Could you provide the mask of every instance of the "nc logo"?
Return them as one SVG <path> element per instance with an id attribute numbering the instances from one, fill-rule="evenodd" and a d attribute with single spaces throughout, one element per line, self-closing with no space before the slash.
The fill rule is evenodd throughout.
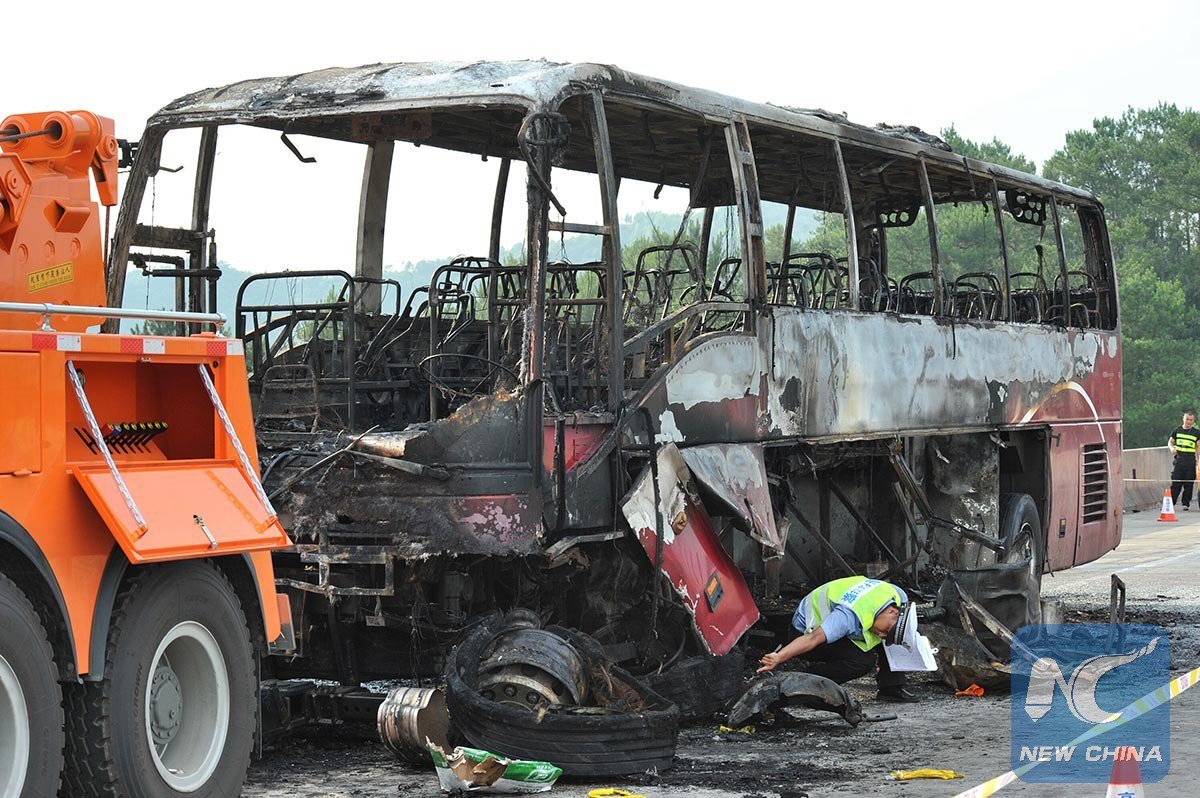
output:
<path id="1" fill-rule="evenodd" d="M 1121 714 L 1103 710 L 1098 704 L 1096 698 L 1096 687 L 1101 678 L 1112 670 L 1128 664 L 1152 652 L 1161 638 L 1155 637 L 1145 646 L 1122 655 L 1105 655 L 1093 657 L 1082 662 L 1072 673 L 1069 679 L 1065 679 L 1056 660 L 1051 657 L 1041 657 L 1031 667 L 1029 687 L 1026 694 L 1025 711 L 1035 723 L 1049 712 L 1053 704 L 1055 687 L 1060 688 L 1065 698 L 1070 712 L 1081 721 L 1092 724 L 1097 724 L 1116 719 Z"/>

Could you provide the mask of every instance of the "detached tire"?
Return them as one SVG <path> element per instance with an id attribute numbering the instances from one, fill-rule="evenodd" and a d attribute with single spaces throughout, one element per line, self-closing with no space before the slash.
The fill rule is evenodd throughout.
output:
<path id="1" fill-rule="evenodd" d="M 40 618 L 22 591 L 9 579 L 0 574 L 0 798 L 43 798 L 54 795 L 58 789 L 63 763 L 63 725 L 62 698 L 51 647 Z"/>
<path id="2" fill-rule="evenodd" d="M 601 647 L 586 635 L 556 626 L 547 630 L 566 638 L 585 659 L 595 689 L 598 678 L 639 706 L 636 710 L 605 712 L 593 707 L 566 708 L 541 714 L 484 699 L 477 691 L 477 671 L 482 653 L 503 627 L 495 617 L 477 626 L 452 653 L 446 669 L 448 706 L 454 728 L 474 746 L 503 756 L 548 761 L 562 768 L 567 777 L 604 777 L 666 770 L 673 762 L 677 742 L 679 713 L 677 707 L 620 668 L 605 661 Z"/>
<path id="3" fill-rule="evenodd" d="M 252 649 L 244 611 L 231 585 L 212 563 L 194 561 L 136 569 L 118 598 L 108 638 L 104 681 L 68 687 L 68 708 L 75 722 L 68 734 L 64 795 L 109 798 L 170 798 L 187 794 L 196 798 L 232 798 L 239 795 L 247 771 L 256 725 L 258 701 Z"/>
<path id="4" fill-rule="evenodd" d="M 1029 558 L 1032 581 L 1040 587 L 1045 558 L 1041 519 L 1037 506 L 1032 497 L 1026 494 L 1010 493 L 1001 495 L 999 500 L 1000 534 L 1006 548 L 1003 563 L 1015 563 Z"/>

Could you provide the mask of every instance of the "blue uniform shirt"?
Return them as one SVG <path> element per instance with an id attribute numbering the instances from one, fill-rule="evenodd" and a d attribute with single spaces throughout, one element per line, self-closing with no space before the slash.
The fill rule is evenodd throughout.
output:
<path id="1" fill-rule="evenodd" d="M 838 604 L 834 604 L 829 614 L 819 625 L 825 634 L 827 643 L 832 643 L 847 636 L 860 641 L 864 639 L 862 625 L 855 613 L 845 606 Z M 800 601 L 791 623 L 799 632 L 804 633 L 807 623 L 805 612 L 804 601 Z M 907 602 L 907 595 L 900 587 L 895 588 L 903 601 Z"/>

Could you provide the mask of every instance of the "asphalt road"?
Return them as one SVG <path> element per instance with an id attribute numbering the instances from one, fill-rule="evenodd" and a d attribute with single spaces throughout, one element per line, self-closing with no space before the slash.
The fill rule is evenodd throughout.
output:
<path id="1" fill-rule="evenodd" d="M 822 798 L 835 795 L 952 796 L 1009 769 L 1009 701 L 1007 697 L 957 698 L 939 682 L 914 680 L 923 703 L 898 708 L 873 702 L 874 684 L 867 678 L 849 685 L 871 712 L 897 711 L 898 720 L 849 728 L 837 717 L 808 712 L 784 729 L 760 729 L 752 734 L 721 733 L 713 723 L 692 726 L 682 731 L 675 769 L 659 776 L 601 784 L 559 782 L 552 794 L 583 797 L 594 786 L 621 786 L 648 798 L 682 798 L 686 796 L 753 798 Z M 1182 514 L 1179 524 L 1156 524 L 1154 512 L 1126 515 L 1124 539 L 1118 549 L 1095 562 L 1045 579 L 1043 595 L 1063 600 L 1070 620 L 1103 620 L 1107 615 L 1111 573 L 1117 573 L 1127 584 L 1129 621 L 1162 625 L 1172 637 L 1172 671 L 1176 674 L 1200 664 L 1200 513 Z M 377 798 L 400 795 L 430 798 L 439 794 L 433 770 L 397 762 L 375 742 L 325 732 L 296 739 L 276 747 L 252 767 L 244 798 Z M 1191 798 L 1200 793 L 1200 754 L 1192 743 L 1200 737 L 1200 687 L 1176 697 L 1171 706 L 1171 769 L 1163 781 L 1146 786 L 1146 795 Z M 1016 783 L 998 793 L 1002 796 L 1104 795 L 1104 785 L 1049 785 Z M 889 770 L 920 768 L 950 768 L 966 775 L 955 781 L 892 782 L 884 779 Z"/>

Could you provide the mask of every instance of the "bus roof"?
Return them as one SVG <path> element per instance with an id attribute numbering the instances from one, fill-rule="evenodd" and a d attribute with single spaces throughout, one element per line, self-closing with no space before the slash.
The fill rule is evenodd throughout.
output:
<path id="1" fill-rule="evenodd" d="M 754 102 L 633 73 L 612 65 L 525 60 L 465 62 L 409 62 L 330 68 L 287 76 L 252 79 L 188 94 L 166 105 L 149 120 L 148 128 L 166 128 L 217 123 L 235 123 L 284 128 L 305 119 L 387 113 L 441 107 L 519 108 L 534 111 L 557 111 L 564 100 L 594 88 L 617 98 L 654 105 L 720 122 L 744 114 L 750 124 L 766 123 L 903 156 L 918 157 L 959 170 L 966 168 L 1074 201 L 1099 206 L 1098 200 L 1090 192 L 997 165 L 956 155 L 938 138 L 911 126 L 863 126 L 831 112 Z"/>

